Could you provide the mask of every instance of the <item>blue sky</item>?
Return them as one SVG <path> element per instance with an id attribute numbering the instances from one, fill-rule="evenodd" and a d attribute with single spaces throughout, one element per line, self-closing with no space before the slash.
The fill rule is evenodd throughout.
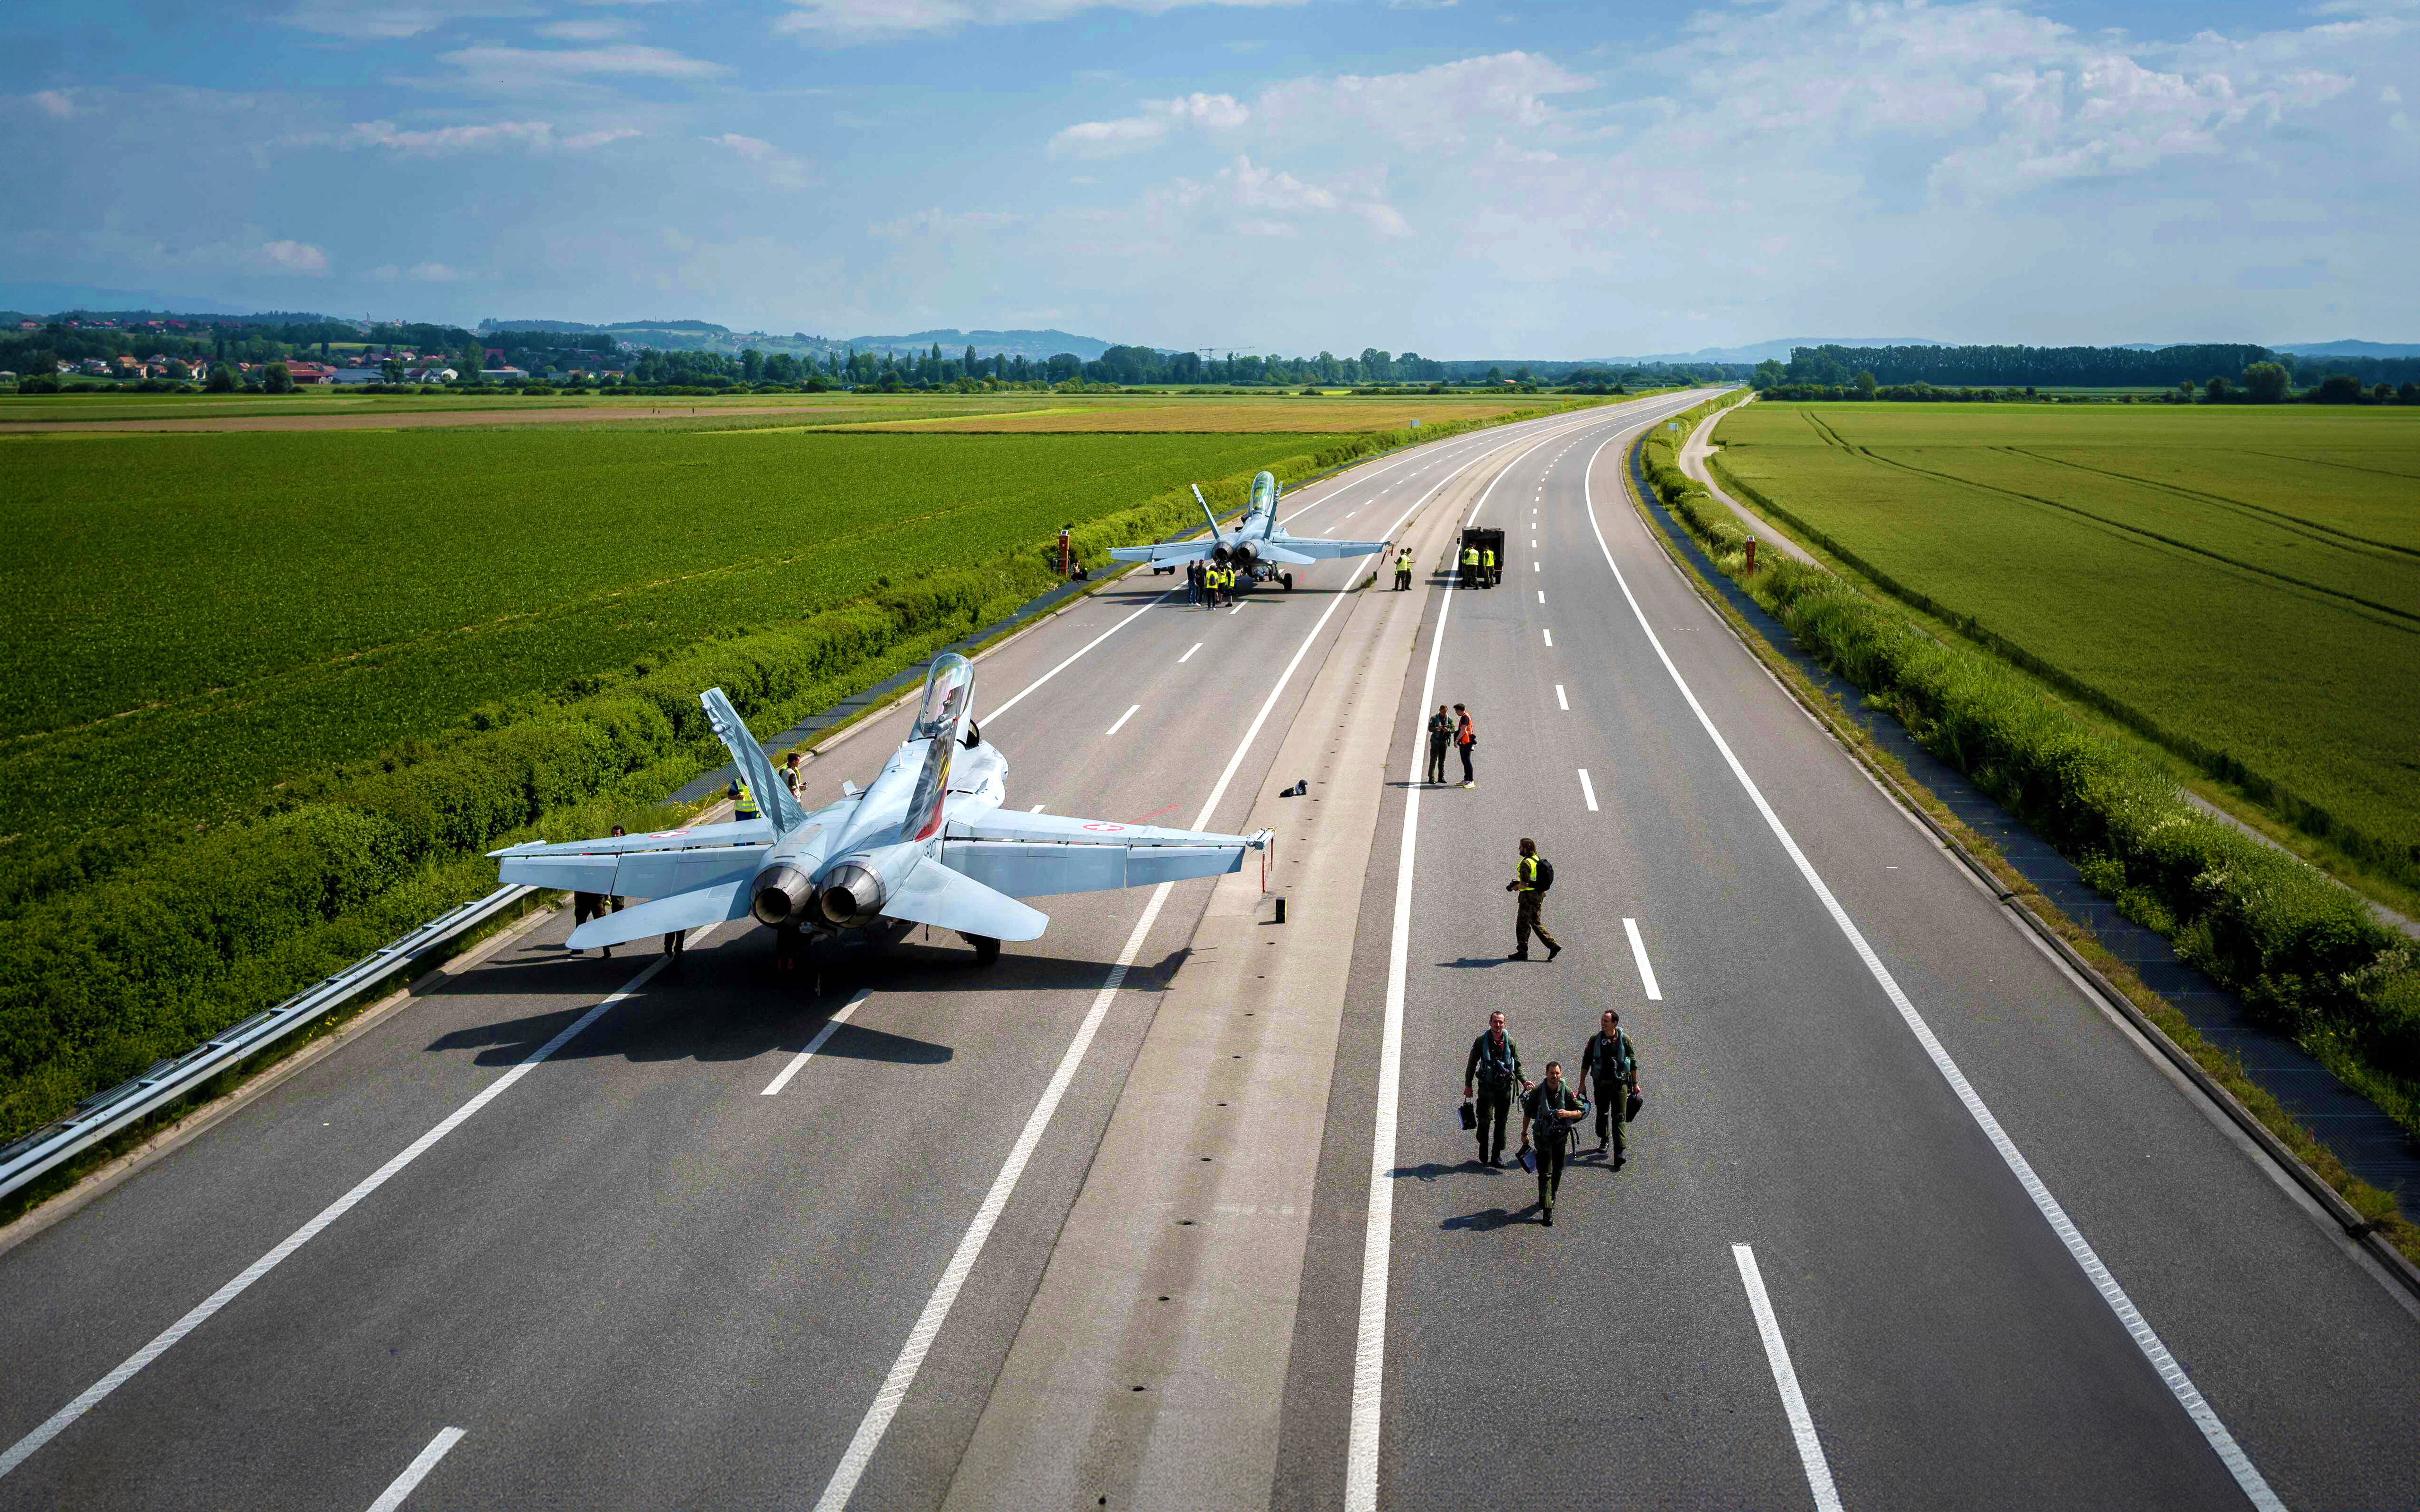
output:
<path id="1" fill-rule="evenodd" d="M 1455 0 L 88 0 L 13 8 L 0 25 L 0 277 L 218 298 L 249 305 L 430 319 L 691 317 L 835 336 L 939 326 L 1047 326 L 1158 346 L 1535 357 L 1628 355 L 1799 335 L 1904 335 L 1971 341 L 2419 340 L 2420 0 L 2335 0 L 2310 5 L 1721 0 L 1693 7 Z"/>

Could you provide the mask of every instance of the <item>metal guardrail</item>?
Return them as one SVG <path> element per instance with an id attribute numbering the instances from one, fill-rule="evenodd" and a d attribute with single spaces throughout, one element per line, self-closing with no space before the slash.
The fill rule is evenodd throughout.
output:
<path id="1" fill-rule="evenodd" d="M 76 1154 L 171 1104 L 199 1086 L 381 980 L 420 955 L 506 910 L 539 888 L 510 884 L 441 916 L 334 975 L 265 1011 L 246 1018 L 181 1057 L 158 1062 L 135 1078 L 82 1100 L 71 1116 L 0 1149 L 0 1196 L 5 1196 Z"/>

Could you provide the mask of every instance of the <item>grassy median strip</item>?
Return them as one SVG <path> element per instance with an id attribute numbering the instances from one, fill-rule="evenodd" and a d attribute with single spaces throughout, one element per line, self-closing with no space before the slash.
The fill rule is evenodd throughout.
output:
<path id="1" fill-rule="evenodd" d="M 2420 974 L 2408 941 L 2377 924 L 2358 899 L 2310 869 L 2185 806 L 2170 779 L 2139 753 L 2081 727 L 2022 676 L 1975 653 L 1944 644 L 1826 571 L 1765 555 L 1752 578 L 1745 572 L 1745 529 L 1678 469 L 1660 431 L 1643 443 L 1641 465 L 1656 493 L 1721 569 L 1792 632 L 1799 644 L 1903 723 L 1926 749 L 1952 764 L 2082 867 L 2088 883 L 2118 901 L 2121 913 L 2167 937 L 2184 959 L 2238 994 L 2257 1015 L 2285 1029 L 2332 1071 L 2411 1130 L 2420 1131 L 2420 1088 L 2408 1069 L 2420 1043 Z M 1964 825 L 1868 734 L 1842 702 L 1814 687 L 1794 663 L 1747 624 L 1663 533 L 1639 500 L 1651 531 L 1741 639 L 1854 751 L 1958 843 L 2407 1257 L 2420 1263 L 2420 1229 L 2400 1217 L 2394 1196 L 2361 1180 L 2219 1048 L 2008 864 L 1991 841 Z M 1703 405 L 1682 421 L 1683 437 L 1707 414 L 1745 394 Z"/>

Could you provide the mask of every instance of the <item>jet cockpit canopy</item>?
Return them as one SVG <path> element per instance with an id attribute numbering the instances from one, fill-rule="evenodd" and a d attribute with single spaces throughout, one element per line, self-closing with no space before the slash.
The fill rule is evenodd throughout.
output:
<path id="1" fill-rule="evenodd" d="M 1274 508 L 1280 494 L 1280 486 L 1272 472 L 1264 470 L 1255 475 L 1251 487 L 1250 511 L 1264 512 Z"/>
<path id="2" fill-rule="evenodd" d="M 911 738 L 927 738 L 963 719 L 971 723 L 975 680 L 974 667 L 964 656 L 946 652 L 935 659 L 926 676 Z"/>

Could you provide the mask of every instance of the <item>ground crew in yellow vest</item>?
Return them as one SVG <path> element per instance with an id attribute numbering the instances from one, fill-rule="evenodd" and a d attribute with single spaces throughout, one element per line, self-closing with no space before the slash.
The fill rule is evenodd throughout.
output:
<path id="1" fill-rule="evenodd" d="M 1475 546 L 1466 545 L 1461 557 L 1461 584 L 1466 587 L 1477 585 L 1480 580 L 1480 553 Z"/>
<path id="2" fill-rule="evenodd" d="M 728 793 L 734 804 L 734 820 L 752 820 L 759 817 L 758 808 L 748 784 L 735 778 L 728 787 Z"/>
<path id="3" fill-rule="evenodd" d="M 1491 588 L 1498 580 L 1496 554 L 1490 547 L 1481 553 L 1482 581 Z"/>
<path id="4" fill-rule="evenodd" d="M 1395 564 L 1395 588 L 1397 592 L 1405 591 L 1410 587 L 1413 571 L 1412 555 L 1407 547 L 1400 550 Z"/>
<path id="5" fill-rule="evenodd" d="M 1595 1119 L 1599 1154 L 1607 1151 L 1609 1136 L 1614 1168 L 1619 1169 L 1625 1162 L 1627 1103 L 1638 1087 L 1637 1057 L 1633 1043 L 1620 1027 L 1619 1012 L 1607 1010 L 1602 1016 L 1600 1031 L 1590 1037 L 1582 1053 L 1579 1089 L 1585 1099 L 1592 1078 L 1596 1088 Z"/>
<path id="6" fill-rule="evenodd" d="M 1540 915 L 1544 895 L 1552 887 L 1553 874 L 1551 864 L 1538 855 L 1532 839 L 1521 839 L 1515 876 L 1506 889 L 1517 893 L 1516 932 L 1516 949 L 1509 954 L 1508 960 L 1528 961 L 1528 943 L 1532 932 L 1548 949 L 1548 962 L 1559 954 L 1559 944 L 1543 924 Z"/>

